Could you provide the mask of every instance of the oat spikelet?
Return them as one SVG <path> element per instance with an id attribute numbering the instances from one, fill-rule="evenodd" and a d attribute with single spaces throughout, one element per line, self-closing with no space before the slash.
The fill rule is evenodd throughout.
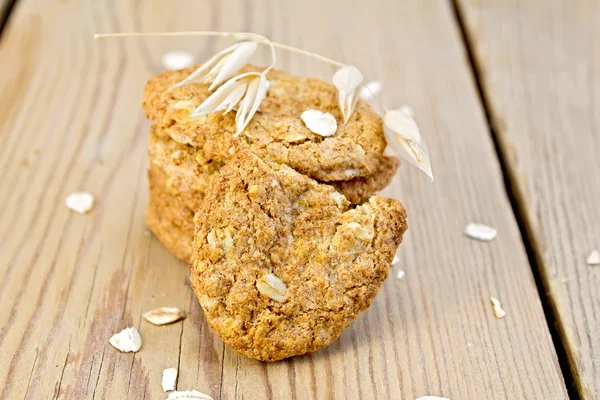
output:
<path id="1" fill-rule="evenodd" d="M 332 81 L 338 90 L 338 96 L 339 106 L 343 116 L 344 124 L 348 121 L 354 110 L 358 99 L 357 91 L 363 80 L 363 75 L 355 66 L 349 65 L 344 65 L 336 71 L 332 79 Z"/>
<path id="2" fill-rule="evenodd" d="M 384 119 L 384 132 L 387 142 L 397 155 L 412 164 L 416 166 L 424 172 L 433 180 L 433 175 L 430 161 L 426 145 L 421 136 L 420 131 L 414 119 L 407 113 L 401 110 L 391 110 L 386 112 Z"/>
<path id="3" fill-rule="evenodd" d="M 236 137 L 240 134 L 252 119 L 266 95 L 267 85 L 266 77 L 264 73 L 251 72 L 242 74 L 230 79 L 221 86 L 191 113 L 190 117 L 198 117 L 212 113 L 221 112 L 226 113 L 239 106 L 236 115 Z"/>
<path id="4" fill-rule="evenodd" d="M 173 86 L 173 89 L 185 85 L 196 82 L 205 83 L 211 83 L 209 90 L 213 90 L 232 76 L 245 64 L 256 49 L 257 43 L 253 41 L 244 41 L 235 44 L 223 50 L 215 55 L 182 81 Z"/>

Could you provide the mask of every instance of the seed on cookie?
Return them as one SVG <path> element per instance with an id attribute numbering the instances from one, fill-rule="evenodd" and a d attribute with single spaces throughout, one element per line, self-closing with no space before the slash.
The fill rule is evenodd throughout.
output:
<path id="1" fill-rule="evenodd" d="M 279 302 L 283 302 L 286 294 L 287 293 L 287 289 L 285 285 L 279 278 L 272 274 L 265 274 L 256 281 L 256 286 L 260 293 L 270 298 Z"/>

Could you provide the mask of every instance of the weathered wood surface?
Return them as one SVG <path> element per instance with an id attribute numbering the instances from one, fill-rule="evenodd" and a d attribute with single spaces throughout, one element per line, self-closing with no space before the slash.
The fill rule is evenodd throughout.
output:
<path id="1" fill-rule="evenodd" d="M 593 249 L 600 249 L 600 158 L 597 153 L 600 148 L 600 65 L 600 4 L 596 1 L 545 1 L 492 0 L 483 2 L 461 1 L 465 21 L 498 138 L 531 235 L 546 289 L 552 301 L 578 390 L 583 399 L 600 399 L 600 268 L 586 265 L 586 258 Z"/>
<path id="2" fill-rule="evenodd" d="M 566 398 L 565 387 L 518 230 L 503 188 L 501 173 L 450 4 L 442 1 L 370 2 L 359 5 L 344 1 L 230 1 L 208 2 L 195 0 L 168 2 L 21 0 L 1 43 L 0 60 L 11 59 L 0 69 L 0 291 L 0 382 L 1 398 L 119 399 L 166 398 L 159 385 L 163 368 L 180 367 L 179 389 L 197 389 L 220 399 L 306 398 L 355 399 L 377 398 L 410 399 L 429 394 L 460 399 Z M 93 32 L 200 29 L 257 31 L 284 42 L 357 64 L 368 77 L 383 80 L 389 106 L 412 105 L 428 139 L 437 179 L 434 184 L 406 165 L 386 193 L 400 197 L 409 211 L 410 228 L 399 254 L 407 278 L 398 282 L 392 274 L 370 308 L 329 348 L 311 355 L 271 364 L 252 361 L 229 350 L 209 329 L 188 283 L 186 266 L 171 257 L 145 229 L 147 124 L 140 108 L 143 81 L 160 71 L 160 54 L 171 48 L 195 49 L 201 60 L 219 48 L 202 39 L 91 41 Z M 185 321 L 164 327 L 153 327 L 140 317 L 144 311 L 162 305 L 182 306 L 190 315 Z M 138 326 L 144 340 L 137 354 L 121 354 L 108 344 L 108 337 L 127 326 Z M 96 193 L 98 205 L 88 216 L 73 215 L 63 205 L 66 195 L 77 189 Z M 279 67 L 306 74 L 328 76 L 333 71 L 317 62 L 281 54 Z M 472 241 L 462 234 L 465 224 L 477 220 L 498 227 L 498 238 L 489 244 Z M 492 295 L 502 299 L 508 317 L 495 319 L 488 298 Z"/>
<path id="3" fill-rule="evenodd" d="M 1 39 L 1 33 L 5 25 L 11 10 L 12 0 L 0 0 L 0 41 Z"/>

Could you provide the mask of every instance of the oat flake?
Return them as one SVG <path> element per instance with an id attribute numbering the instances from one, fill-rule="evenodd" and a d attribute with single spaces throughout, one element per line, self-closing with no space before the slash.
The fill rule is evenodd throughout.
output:
<path id="1" fill-rule="evenodd" d="M 596 266 L 600 265 L 600 251 L 596 250 L 593 250 L 588 256 L 586 261 L 588 265 L 592 266 Z"/>
<path id="2" fill-rule="evenodd" d="M 287 289 L 285 285 L 279 278 L 272 274 L 265 274 L 260 278 L 256 281 L 256 285 L 259 292 L 264 295 L 270 298 L 279 302 L 283 302 L 286 294 L 287 293 Z"/>
<path id="3" fill-rule="evenodd" d="M 178 372 L 179 371 L 175 368 L 168 368 L 163 371 L 161 384 L 164 392 L 167 392 L 175 390 Z"/>
<path id="4" fill-rule="evenodd" d="M 505 317 L 506 313 L 503 309 L 500 302 L 497 298 L 491 297 L 490 296 L 490 300 L 493 306 L 494 314 L 496 318 L 501 319 Z"/>
<path id="5" fill-rule="evenodd" d="M 337 130 L 337 122 L 335 118 L 332 114 L 328 113 L 324 113 L 318 110 L 310 109 L 305 111 L 301 114 L 301 118 L 308 129 L 317 134 L 321 136 L 326 137 L 331 136 L 335 134 Z"/>
<path id="6" fill-rule="evenodd" d="M 137 352 L 141 348 L 142 342 L 141 337 L 138 331 L 135 327 L 129 327 L 131 328 L 126 328 L 120 332 L 114 335 L 109 339 L 109 343 L 116 348 L 122 352 Z"/>
<path id="7" fill-rule="evenodd" d="M 449 398 L 433 396 L 424 396 L 416 399 L 417 400 L 450 400 Z"/>
<path id="8" fill-rule="evenodd" d="M 186 318 L 186 314 L 181 310 L 177 308 L 173 307 L 162 307 L 155 309 L 151 310 L 143 314 L 143 317 L 148 321 L 155 325 L 164 325 L 172 323 L 182 319 Z"/>
<path id="9" fill-rule="evenodd" d="M 465 229 L 465 233 L 468 237 L 482 241 L 490 241 L 494 239 L 497 235 L 497 230 L 494 228 L 486 225 L 475 223 L 469 223 Z"/>
<path id="10" fill-rule="evenodd" d="M 195 390 L 190 390 L 188 391 L 177 391 L 171 392 L 166 400 L 214 400 L 213 398 L 203 393 L 199 392 Z"/>
<path id="11" fill-rule="evenodd" d="M 94 197 L 91 193 L 85 192 L 72 192 L 66 199 L 65 204 L 69 209 L 82 215 L 86 214 L 93 209 L 95 201 Z"/>

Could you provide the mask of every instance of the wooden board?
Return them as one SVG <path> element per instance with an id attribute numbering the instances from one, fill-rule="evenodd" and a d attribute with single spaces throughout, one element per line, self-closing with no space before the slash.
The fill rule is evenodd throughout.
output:
<path id="1" fill-rule="evenodd" d="M 600 159 L 597 154 L 600 147 L 600 101 L 596 98 L 600 92 L 600 30 L 599 26 L 600 4 L 596 1 L 519 1 L 492 0 L 482 2 L 460 1 L 494 124 L 532 240 L 547 292 L 552 301 L 580 397 L 586 399 L 600 399 L 600 267 L 586 266 L 586 258 L 593 249 L 600 249 Z"/>
<path id="2" fill-rule="evenodd" d="M 566 398 L 566 391 L 517 226 L 503 188 L 501 173 L 451 8 L 447 2 L 390 2 L 381 0 L 360 5 L 342 1 L 180 1 L 162 2 L 22 0 L 0 46 L 0 58 L 13 60 L 0 71 L 0 253 L 0 349 L 0 398 L 121 399 L 163 399 L 159 380 L 164 367 L 180 368 L 179 389 L 198 389 L 218 399 L 323 399 L 415 398 L 429 394 L 456 399 Z M 201 39 L 120 40 L 92 42 L 93 32 L 144 30 L 203 29 L 252 31 L 359 66 L 368 79 L 382 79 L 388 106 L 412 105 L 429 142 L 436 178 L 434 185 L 412 167 L 405 166 L 386 193 L 400 197 L 409 211 L 410 229 L 399 252 L 406 279 L 395 280 L 396 268 L 371 306 L 332 346 L 314 354 L 272 364 L 260 363 L 235 354 L 211 333 L 189 286 L 186 266 L 172 258 L 145 229 L 147 124 L 139 106 L 145 79 L 160 71 L 160 54 L 172 48 L 192 49 L 203 60 L 223 44 Z M 162 305 L 182 306 L 190 316 L 181 323 L 156 328 L 140 318 L 143 311 Z M 108 344 L 108 337 L 127 326 L 139 327 L 144 344 L 137 354 L 121 354 Z M 66 196 L 77 189 L 97 194 L 97 207 L 87 216 L 72 215 L 63 205 Z M 319 63 L 281 53 L 279 67 L 328 78 L 333 71 Z M 491 243 L 474 242 L 462 234 L 465 225 L 476 220 L 497 227 L 499 237 Z M 508 314 L 504 320 L 494 318 L 488 296 L 500 297 Z"/>
<path id="3" fill-rule="evenodd" d="M 4 27 L 7 20 L 7 18 L 10 12 L 11 6 L 13 2 L 12 0 L 0 0 L 0 33 L 2 32 L 3 28 Z"/>

